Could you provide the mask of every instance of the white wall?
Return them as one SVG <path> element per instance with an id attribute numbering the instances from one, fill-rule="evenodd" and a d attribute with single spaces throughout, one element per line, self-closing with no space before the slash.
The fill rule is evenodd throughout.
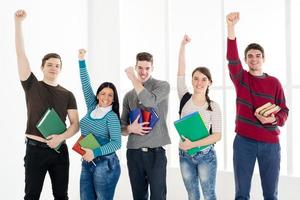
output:
<path id="1" fill-rule="evenodd" d="M 91 78 L 94 90 L 102 81 L 110 81 L 115 83 L 117 87 L 122 88 L 120 81 L 124 75 L 122 70 L 129 65 L 133 65 L 135 52 L 143 49 L 147 50 L 147 43 L 151 46 L 150 50 L 156 53 L 155 40 L 159 43 L 159 49 L 157 57 L 160 68 L 169 62 L 163 57 L 167 57 L 168 43 L 164 43 L 166 35 L 162 33 L 151 36 L 151 31 L 160 31 L 148 29 L 141 30 L 137 29 L 131 29 L 136 32 L 126 42 L 126 34 L 131 34 L 124 28 L 126 24 L 120 25 L 122 12 L 120 8 L 140 5 L 142 9 L 137 8 L 142 15 L 144 9 L 143 5 L 151 6 L 165 6 L 166 2 L 155 1 L 154 5 L 148 1 L 141 2 L 128 5 L 130 1 L 125 1 L 115 0 L 42 0 L 38 1 L 32 0 L 23 1 L 19 0 L 11 0 L 5 2 L 1 1 L 0 6 L 0 89 L 1 93 L 0 104 L 0 119 L 2 142 L 0 149 L 2 156 L 0 167 L 0 199 L 22 199 L 24 195 L 24 173 L 23 160 L 25 147 L 24 142 L 24 133 L 26 121 L 26 111 L 24 93 L 18 80 L 15 54 L 14 49 L 14 37 L 13 14 L 16 9 L 23 8 L 28 11 L 28 16 L 24 24 L 25 45 L 32 68 L 36 75 L 41 78 L 39 67 L 42 56 L 48 52 L 53 51 L 60 53 L 63 59 L 63 70 L 60 80 L 61 84 L 73 91 L 78 102 L 79 112 L 81 116 L 86 112 L 79 81 L 77 61 L 77 49 L 83 47 L 88 48 L 88 66 L 91 72 Z M 168 167 L 168 199 L 181 200 L 186 198 L 186 194 L 178 167 Z M 117 187 L 116 196 L 117 200 L 131 199 L 131 193 L 125 160 L 125 150 L 126 138 L 123 138 L 123 148 L 118 154 L 122 161 L 122 171 L 120 180 Z M 73 200 L 79 199 L 79 189 L 80 161 L 79 156 L 70 150 L 70 176 L 69 197 Z M 219 171 L 217 181 L 217 193 L 220 200 L 233 199 L 234 187 L 232 172 Z M 280 177 L 279 199 L 298 199 L 298 194 L 297 190 L 300 186 L 300 178 Z M 260 180 L 254 175 L 252 187 L 253 200 L 261 199 Z M 52 199 L 50 182 L 47 175 L 41 198 L 46 200 Z M 150 14 L 162 14 L 169 10 L 164 8 L 154 9 L 150 7 L 151 13 L 147 14 L 147 20 L 151 19 Z M 155 72 L 155 76 L 162 79 L 168 76 L 165 69 L 160 69 Z M 131 21 L 134 17 L 129 16 L 122 22 L 131 22 L 130 27 L 136 23 Z M 156 16 L 157 26 L 169 25 L 164 22 L 159 22 L 160 18 Z M 78 136 L 76 136 L 68 141 L 69 148 L 73 144 Z M 177 141 L 173 141 L 171 148 L 177 149 Z M 120 54 L 128 49 L 128 54 Z M 169 151 L 167 159 L 171 160 Z M 168 32 L 168 27 L 163 30 Z M 173 166 L 178 166 L 175 161 Z M 122 38 L 123 44 L 119 39 Z"/>
<path id="2" fill-rule="evenodd" d="M 87 9 L 85 0 L 43 0 L 39 1 L 33 0 L 12 0 L 10 1 L 0 1 L 0 75 L 0 90 L 1 92 L 0 105 L 1 116 L 0 114 L 1 136 L 2 139 L 0 147 L 1 154 L 0 175 L 0 199 L 22 199 L 24 195 L 24 173 L 23 160 L 25 153 L 25 146 L 24 141 L 25 137 L 26 111 L 25 96 L 18 77 L 14 43 L 14 12 L 18 9 L 25 9 L 28 15 L 23 24 L 25 45 L 32 70 L 40 80 L 42 78 L 42 74 L 40 70 L 41 59 L 46 53 L 53 52 L 58 52 L 62 57 L 63 63 L 63 67 L 59 82 L 65 87 L 73 91 L 77 99 L 79 110 L 81 115 L 85 112 L 84 103 L 82 98 L 78 72 L 77 51 L 80 47 L 87 47 L 86 11 Z M 80 172 L 80 158 L 71 153 L 70 184 L 70 199 L 74 199 L 78 198 L 79 181 L 78 177 Z M 51 188 L 48 177 L 47 178 L 41 199 L 51 199 Z M 74 142 L 70 141 L 67 143 L 71 144 Z M 74 170 L 74 166 L 79 166 L 75 169 Z"/>

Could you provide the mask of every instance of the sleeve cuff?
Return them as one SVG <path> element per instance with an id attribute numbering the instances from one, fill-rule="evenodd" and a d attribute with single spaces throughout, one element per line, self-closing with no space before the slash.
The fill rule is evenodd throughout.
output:
<path id="1" fill-rule="evenodd" d="M 86 67 L 85 60 L 79 60 L 79 67 L 81 68 L 85 68 Z"/>
<path id="2" fill-rule="evenodd" d="M 102 155 L 102 152 L 100 148 L 97 148 L 93 150 L 94 158 L 95 158 Z"/>

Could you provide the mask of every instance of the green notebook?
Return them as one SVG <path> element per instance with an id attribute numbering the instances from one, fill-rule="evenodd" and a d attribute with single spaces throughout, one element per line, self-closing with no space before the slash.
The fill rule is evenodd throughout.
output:
<path id="1" fill-rule="evenodd" d="M 181 138 L 183 139 L 182 136 L 192 141 L 196 141 L 206 137 L 210 134 L 209 133 L 199 113 L 200 112 L 194 112 L 174 122 L 175 127 L 177 130 Z M 197 147 L 190 149 L 187 151 L 189 155 L 192 155 L 202 150 L 208 146 L 210 145 L 204 145 L 206 146 Z"/>
<path id="2" fill-rule="evenodd" d="M 39 121 L 36 126 L 37 128 L 44 137 L 45 138 L 46 138 L 51 135 L 56 134 L 60 134 L 66 131 L 66 126 L 57 113 L 53 108 L 49 108 L 45 113 L 41 119 Z M 58 150 L 60 146 L 59 144 L 55 149 L 58 153 L 59 152 Z"/>
<path id="3" fill-rule="evenodd" d="M 100 145 L 97 140 L 92 133 L 89 133 L 88 135 L 83 138 L 83 139 L 79 141 L 80 146 L 86 148 L 93 150 L 100 147 Z"/>

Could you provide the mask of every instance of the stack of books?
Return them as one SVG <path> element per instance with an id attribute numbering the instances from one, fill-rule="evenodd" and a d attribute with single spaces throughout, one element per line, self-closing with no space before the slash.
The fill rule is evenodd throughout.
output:
<path id="1" fill-rule="evenodd" d="M 153 128 L 159 119 L 159 117 L 154 108 L 149 108 L 146 110 L 144 110 L 140 108 L 137 108 L 129 112 L 129 120 L 131 125 L 137 118 L 139 115 L 138 123 L 148 122 L 150 123 L 143 126 L 147 127 L 151 127 L 153 130 Z"/>
<path id="2" fill-rule="evenodd" d="M 55 108 L 49 108 L 42 117 L 37 124 L 36 127 L 46 140 L 48 136 L 55 134 L 61 134 L 65 132 L 66 130 L 66 126 L 57 113 L 54 109 Z M 55 152 L 56 150 L 59 154 L 59 149 L 61 145 L 61 144 L 55 148 Z"/>
<path id="3" fill-rule="evenodd" d="M 80 154 L 82 157 L 85 153 L 85 152 L 81 147 L 93 150 L 100 147 L 100 145 L 97 140 L 92 133 L 87 134 L 85 137 L 81 135 L 74 145 L 73 145 L 72 149 L 76 152 Z"/>
<path id="4" fill-rule="evenodd" d="M 265 117 L 267 117 L 271 115 L 271 114 L 275 114 L 280 111 L 281 108 L 278 106 L 269 102 L 265 104 L 256 109 L 256 112 Z"/>
<path id="5" fill-rule="evenodd" d="M 183 136 L 193 142 L 204 138 L 208 136 L 210 134 L 209 133 L 199 113 L 200 112 L 194 112 L 174 122 L 175 127 L 179 134 L 182 140 L 184 141 L 184 140 Z M 204 149 L 210 145 L 206 145 L 204 146 L 196 147 L 188 150 L 187 152 L 190 156 Z"/>

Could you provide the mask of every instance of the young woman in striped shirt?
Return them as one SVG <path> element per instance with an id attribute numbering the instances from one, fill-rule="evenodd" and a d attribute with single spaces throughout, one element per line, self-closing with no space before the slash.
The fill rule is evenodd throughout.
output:
<path id="1" fill-rule="evenodd" d="M 83 49 L 79 49 L 79 59 L 80 77 L 84 96 L 87 108 L 87 113 L 80 121 L 81 134 L 85 136 L 90 133 L 92 133 L 100 144 L 100 147 L 92 150 L 83 148 L 86 153 L 83 156 L 82 169 L 80 179 L 80 196 L 81 200 L 91 200 L 95 199 L 100 200 L 112 200 L 114 195 L 115 189 L 120 176 L 120 167 L 118 158 L 115 152 L 121 147 L 121 133 L 119 109 L 119 103 L 117 91 L 113 83 L 107 82 L 102 83 L 99 87 L 95 95 L 92 89 L 85 61 L 85 57 L 86 51 Z"/>

